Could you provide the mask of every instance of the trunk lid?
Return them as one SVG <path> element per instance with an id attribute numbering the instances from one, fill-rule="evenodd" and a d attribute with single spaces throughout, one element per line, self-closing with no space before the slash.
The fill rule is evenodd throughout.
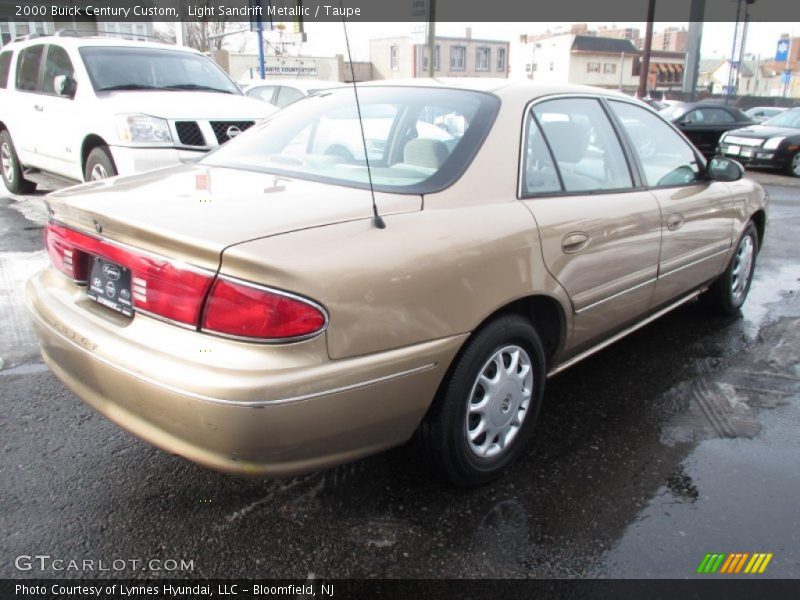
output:
<path id="1" fill-rule="evenodd" d="M 249 171 L 198 164 L 185 164 L 130 177 L 120 177 L 68 188 L 49 195 L 46 199 L 51 218 L 70 227 L 92 233 L 99 231 L 103 237 L 201 267 L 216 270 L 221 252 L 230 245 L 299 230 L 372 217 L 372 203 L 370 191 Z M 377 206 L 383 215 L 419 211 L 422 207 L 422 196 L 376 193 Z"/>

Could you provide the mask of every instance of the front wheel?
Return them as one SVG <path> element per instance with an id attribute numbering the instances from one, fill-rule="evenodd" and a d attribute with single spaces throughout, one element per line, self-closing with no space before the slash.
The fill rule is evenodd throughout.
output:
<path id="1" fill-rule="evenodd" d="M 98 146 L 91 150 L 87 158 L 84 176 L 86 181 L 97 181 L 117 175 L 117 170 L 110 151 L 107 146 Z"/>
<path id="2" fill-rule="evenodd" d="M 747 298 L 754 274 L 759 247 L 758 233 L 754 224 L 749 222 L 740 238 L 735 252 L 727 268 L 711 286 L 704 296 L 705 303 L 716 312 L 727 315 L 733 315 L 737 313 Z"/>
<path id="3" fill-rule="evenodd" d="M 504 315 L 490 322 L 469 341 L 449 372 L 449 377 L 443 384 L 432 408 L 420 428 L 419 433 L 425 448 L 433 463 L 447 480 L 459 486 L 472 487 L 489 481 L 500 475 L 522 451 L 533 429 L 541 405 L 545 380 L 545 359 L 539 336 L 529 321 L 519 315 Z"/>
<path id="4" fill-rule="evenodd" d="M 793 155 L 793 156 L 789 164 L 789 174 L 796 177 L 800 177 L 800 150 Z"/>

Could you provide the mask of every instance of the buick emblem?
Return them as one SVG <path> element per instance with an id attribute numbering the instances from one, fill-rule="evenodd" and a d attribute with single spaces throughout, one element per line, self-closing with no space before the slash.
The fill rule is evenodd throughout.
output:
<path id="1" fill-rule="evenodd" d="M 118 266 L 110 264 L 104 264 L 103 267 L 103 272 L 107 279 L 114 281 L 119 280 L 121 276 L 121 272 Z"/>
<path id="2" fill-rule="evenodd" d="M 237 136 L 242 132 L 240 128 L 234 125 L 231 125 L 226 131 L 226 135 L 227 135 L 229 139 L 231 139 Z"/>

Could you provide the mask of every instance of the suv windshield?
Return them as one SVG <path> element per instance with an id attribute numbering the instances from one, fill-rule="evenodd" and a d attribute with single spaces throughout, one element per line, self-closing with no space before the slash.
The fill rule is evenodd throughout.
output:
<path id="1" fill-rule="evenodd" d="M 763 122 L 762 125 L 769 126 L 795 128 L 800 128 L 800 109 L 792 109 L 781 113 Z"/>
<path id="2" fill-rule="evenodd" d="M 162 90 L 196 90 L 228 93 L 240 95 L 241 91 L 212 60 L 204 56 L 188 52 L 156 48 L 136 47 L 110 47 L 89 46 L 80 48 L 80 53 L 86 66 L 94 91 L 133 90 L 149 89 Z"/>
<path id="3" fill-rule="evenodd" d="M 202 161 L 206 164 L 261 171 L 274 174 L 359 187 L 369 187 L 368 158 L 373 184 L 377 191 L 409 193 L 430 193 L 448 186 L 461 176 L 484 140 L 499 107 L 499 98 L 482 92 L 420 87 L 387 87 L 359 87 L 358 94 L 366 146 L 365 154 L 353 87 L 325 91 L 292 104 L 269 119 L 228 143 Z"/>

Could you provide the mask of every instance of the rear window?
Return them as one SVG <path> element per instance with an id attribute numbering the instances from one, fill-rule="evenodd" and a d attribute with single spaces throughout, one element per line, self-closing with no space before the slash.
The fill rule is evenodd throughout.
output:
<path id="1" fill-rule="evenodd" d="M 468 166 L 489 131 L 499 107 L 499 99 L 491 94 L 462 90 L 387 86 L 359 88 L 358 93 L 365 142 L 352 87 L 326 91 L 290 105 L 259 125 L 226 144 L 203 161 L 209 164 L 245 169 L 360 188 L 369 187 L 370 176 L 377 191 L 422 194 L 440 190 L 456 181 Z"/>
<path id="2" fill-rule="evenodd" d="M 9 74 L 12 55 L 11 51 L 8 51 L 0 53 L 0 89 L 3 89 L 7 87 L 8 76 Z"/>

